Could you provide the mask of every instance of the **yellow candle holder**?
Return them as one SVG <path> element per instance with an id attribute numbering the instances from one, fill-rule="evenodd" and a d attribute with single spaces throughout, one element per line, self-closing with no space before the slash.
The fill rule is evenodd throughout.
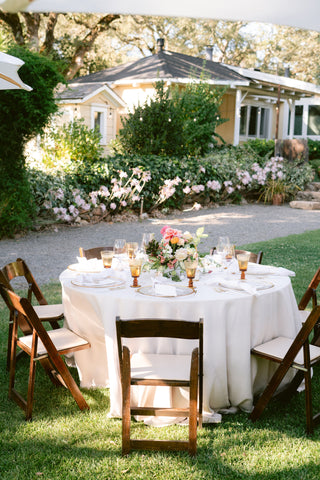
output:
<path id="1" fill-rule="evenodd" d="M 198 261 L 196 260 L 187 259 L 189 260 L 185 260 L 184 263 L 185 268 L 187 277 L 189 280 L 189 285 L 188 283 L 189 288 L 194 288 L 193 283 L 193 279 L 194 279 L 196 275 L 196 271 L 198 266 Z"/>
<path id="2" fill-rule="evenodd" d="M 238 254 L 237 257 L 239 268 L 239 269 L 241 273 L 241 279 L 244 280 L 245 278 L 245 273 L 247 270 L 249 258 L 249 255 L 247 254 Z"/>
<path id="3" fill-rule="evenodd" d="M 140 276 L 142 267 L 142 259 L 138 258 L 131 258 L 133 259 L 129 259 L 129 264 L 131 275 L 133 278 L 133 283 L 131 286 L 134 288 L 136 288 L 140 286 L 138 283 L 138 277 Z"/>

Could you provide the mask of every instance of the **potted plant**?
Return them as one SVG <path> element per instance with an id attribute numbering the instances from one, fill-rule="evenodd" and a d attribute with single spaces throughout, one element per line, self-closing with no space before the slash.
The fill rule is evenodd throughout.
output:
<path id="1" fill-rule="evenodd" d="M 276 179 L 270 178 L 266 183 L 263 188 L 263 190 L 259 198 L 259 202 L 262 198 L 265 203 L 270 202 L 274 205 L 281 205 L 284 201 L 292 192 L 292 186 L 285 183 L 283 179 L 277 178 Z"/>

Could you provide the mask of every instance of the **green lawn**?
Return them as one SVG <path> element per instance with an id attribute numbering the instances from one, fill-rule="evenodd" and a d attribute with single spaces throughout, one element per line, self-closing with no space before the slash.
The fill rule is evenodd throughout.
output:
<path id="1" fill-rule="evenodd" d="M 2 302 L 0 304 L 0 480 L 28 480 L 41 479 L 52 480 L 87 479 L 91 480 L 142 479 L 146 480 L 233 479 L 265 480 L 296 479 L 319 479 L 320 449 L 320 427 L 310 439 L 305 435 L 304 394 L 297 395 L 288 406 L 275 401 L 265 412 L 261 420 L 252 425 L 246 413 L 224 416 L 221 424 L 205 426 L 199 430 L 197 458 L 192 459 L 185 453 L 147 453 L 136 452 L 125 458 L 121 458 L 121 420 L 108 418 L 109 399 L 107 390 L 82 390 L 90 408 L 90 412 L 80 412 L 70 394 L 65 389 L 56 389 L 39 368 L 37 372 L 35 397 L 34 418 L 33 422 L 25 422 L 22 411 L 7 398 L 8 375 L 5 369 L 8 314 Z M 319 264 L 320 254 L 320 230 L 245 246 L 253 250 L 264 250 L 264 264 L 282 265 L 295 271 L 297 275 L 293 280 L 295 294 L 299 299 Z M 133 429 L 139 436 L 142 430 L 149 434 L 163 438 L 167 435 L 179 438 L 186 435 L 187 427 L 177 426 L 157 429 L 143 426 L 137 423 Z M 52 283 L 43 289 L 50 302 L 60 301 L 60 286 Z M 315 405 L 320 405 L 320 394 L 319 369 L 315 369 L 314 394 Z M 18 379 L 25 378 L 28 368 L 27 360 L 21 360 L 18 367 Z"/>

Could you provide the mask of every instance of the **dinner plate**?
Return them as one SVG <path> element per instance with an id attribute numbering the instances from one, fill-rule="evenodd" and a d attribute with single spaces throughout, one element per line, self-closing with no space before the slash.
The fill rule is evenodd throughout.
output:
<path id="1" fill-rule="evenodd" d="M 124 282 L 118 279 L 107 278 L 96 282 L 84 282 L 80 279 L 75 278 L 71 280 L 71 283 L 76 286 L 90 288 L 97 288 L 116 287 L 122 285 Z"/>
<path id="2" fill-rule="evenodd" d="M 186 286 L 175 286 L 176 291 L 176 295 L 166 295 L 160 294 L 155 292 L 153 286 L 145 286 L 138 289 L 137 288 L 137 292 L 144 295 L 157 297 L 162 298 L 175 298 L 177 297 L 189 295 L 194 293 L 194 290 Z"/>
<path id="3" fill-rule="evenodd" d="M 84 263 L 78 263 L 72 264 L 67 267 L 69 270 L 74 271 L 80 273 L 98 273 L 103 271 L 104 269 L 103 265 L 101 260 L 101 265 L 97 264 L 97 265 L 88 264 Z"/>

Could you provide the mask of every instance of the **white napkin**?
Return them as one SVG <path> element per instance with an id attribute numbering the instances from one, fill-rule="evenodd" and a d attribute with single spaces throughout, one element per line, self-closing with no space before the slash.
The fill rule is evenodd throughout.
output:
<path id="1" fill-rule="evenodd" d="M 177 296 L 176 286 L 164 284 L 156 282 L 154 284 L 154 291 L 156 295 L 163 296 Z"/>
<path id="2" fill-rule="evenodd" d="M 220 279 L 219 282 L 219 286 L 231 289 L 244 291 L 252 295 L 257 295 L 258 293 L 258 287 L 253 284 L 251 284 L 244 280 L 236 280 Z"/>
<path id="3" fill-rule="evenodd" d="M 295 276 L 295 272 L 292 271 L 282 267 L 277 267 L 265 265 L 258 264 L 249 262 L 248 264 L 248 268 L 246 274 L 259 275 L 267 275 L 288 276 Z"/>
<path id="4" fill-rule="evenodd" d="M 93 272 L 97 271 L 98 272 L 104 269 L 103 264 L 101 259 L 94 258 L 89 260 L 84 257 L 77 257 L 78 263 L 73 266 L 79 265 L 78 266 L 77 270 L 80 272 Z"/>
<path id="5" fill-rule="evenodd" d="M 109 283 L 112 284 L 113 280 L 103 271 L 104 272 L 89 274 L 91 273 L 85 273 L 77 275 L 76 279 L 77 283 L 85 285 L 98 285 L 103 284 L 105 285 Z"/>

